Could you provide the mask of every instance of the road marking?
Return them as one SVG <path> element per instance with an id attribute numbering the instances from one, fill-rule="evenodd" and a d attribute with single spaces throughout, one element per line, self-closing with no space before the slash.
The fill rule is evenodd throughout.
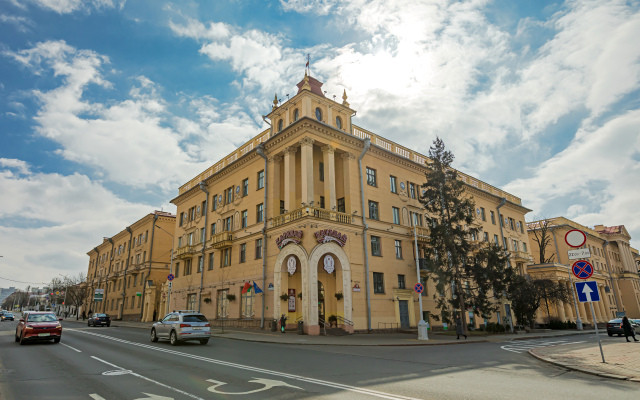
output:
<path id="1" fill-rule="evenodd" d="M 388 393 L 323 380 L 285 373 L 219 360 L 190 354 L 129 341 L 96 333 L 72 329 L 68 329 L 68 331 L 95 336 L 118 342 L 157 351 L 189 358 L 214 364 L 270 375 L 281 377 L 328 387 L 335 388 L 392 400 L 420 400 L 416 398 Z"/>
<path id="2" fill-rule="evenodd" d="M 132 371 L 129 371 L 128 374 L 142 379 L 160 386 L 174 391 L 185 395 L 192 398 L 200 400 L 205 400 L 197 396 L 184 391 L 165 384 L 151 379 L 136 373 Z M 128 371 L 123 368 L 94 356 L 90 356 L 92 358 L 117 369 L 123 371 Z M 142 392 L 145 394 L 147 393 Z"/>
<path id="3" fill-rule="evenodd" d="M 90 394 L 89 396 L 95 400 L 107 400 L 105 399 L 99 395 L 97 394 Z"/>
<path id="4" fill-rule="evenodd" d="M 208 388 L 208 391 L 221 394 L 228 395 L 242 395 L 251 394 L 267 390 L 273 387 L 281 386 L 304 390 L 304 389 L 288 384 L 282 381 L 260 378 L 254 378 L 249 382 L 265 385 L 261 388 L 244 392 L 238 392 L 234 393 L 230 392 L 222 392 L 217 390 L 216 388 L 227 384 L 224 382 L 218 381 L 211 379 L 206 380 L 215 384 Z"/>
<path id="5" fill-rule="evenodd" d="M 566 340 L 546 341 L 542 341 L 525 340 L 521 341 L 514 341 L 506 342 L 510 344 L 501 346 L 502 349 L 508 351 L 512 352 L 519 353 L 525 352 L 532 349 L 542 347 L 567 345 L 583 343 L 587 341 L 583 341 L 567 342 Z"/>
<path id="6" fill-rule="evenodd" d="M 82 351 L 70 346 L 63 343 L 59 343 L 62 344 L 64 346 L 65 346 L 75 351 L 80 353 Z"/>

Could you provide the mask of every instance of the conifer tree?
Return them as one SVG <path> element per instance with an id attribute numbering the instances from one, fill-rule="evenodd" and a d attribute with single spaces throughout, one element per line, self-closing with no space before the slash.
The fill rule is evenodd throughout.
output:
<path id="1" fill-rule="evenodd" d="M 427 259 L 427 276 L 434 281 L 436 288 L 434 299 L 440 314 L 433 317 L 449 323 L 455 322 L 458 316 L 463 317 L 466 311 L 472 309 L 475 314 L 484 318 L 488 318 L 499 309 L 499 301 L 515 274 L 508 262 L 509 254 L 497 245 L 474 239 L 480 237 L 479 223 L 474 225 L 475 215 L 475 203 L 465 190 L 465 184 L 458 178 L 456 170 L 451 167 L 455 155 L 446 149 L 443 141 L 438 137 L 429 151 L 428 171 L 420 200 L 430 218 L 428 222 L 429 234 L 424 252 Z M 463 328 L 467 333 L 466 319 L 462 318 Z M 460 315 L 455 315 L 455 309 L 460 309 Z"/>

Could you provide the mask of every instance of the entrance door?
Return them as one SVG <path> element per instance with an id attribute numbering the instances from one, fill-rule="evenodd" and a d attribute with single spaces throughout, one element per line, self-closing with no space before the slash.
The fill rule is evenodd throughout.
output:
<path id="1" fill-rule="evenodd" d="M 406 329 L 410 328 L 409 314 L 408 307 L 408 301 L 406 300 L 400 300 L 399 303 L 400 322 L 401 328 Z"/>
<path id="2" fill-rule="evenodd" d="M 325 293 L 323 284 L 319 281 L 318 282 L 318 318 L 326 322 L 325 317 Z"/>

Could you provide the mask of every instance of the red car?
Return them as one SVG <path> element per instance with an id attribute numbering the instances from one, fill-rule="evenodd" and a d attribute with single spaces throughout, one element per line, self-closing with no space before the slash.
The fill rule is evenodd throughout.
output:
<path id="1" fill-rule="evenodd" d="M 54 313 L 50 312 L 29 312 L 20 319 L 15 332 L 15 341 L 20 343 L 22 345 L 28 341 L 45 340 L 53 340 L 55 344 L 60 342 L 62 331 L 62 326 L 59 321 L 63 319 L 58 319 Z"/>

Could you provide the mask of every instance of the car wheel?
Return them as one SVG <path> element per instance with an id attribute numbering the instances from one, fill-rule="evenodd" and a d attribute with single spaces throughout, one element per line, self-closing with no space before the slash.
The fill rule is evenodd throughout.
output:
<path id="1" fill-rule="evenodd" d="M 60 343 L 61 338 L 54 338 L 53 341 L 54 344 Z"/>
<path id="2" fill-rule="evenodd" d="M 155 329 L 152 329 L 151 332 L 151 342 L 158 342 L 158 339 Z"/>
<path id="3" fill-rule="evenodd" d="M 201 345 L 206 345 L 208 343 L 209 339 L 200 339 L 199 341 Z"/>
<path id="4" fill-rule="evenodd" d="M 87 326 L 90 327 L 91 326 L 90 321 L 87 321 Z"/>
<path id="5" fill-rule="evenodd" d="M 110 323 L 109 324 L 108 322 L 107 327 L 110 327 Z"/>
<path id="6" fill-rule="evenodd" d="M 608 331 L 608 336 L 611 337 L 613 336 L 613 333 L 609 332 Z"/>
<path id="7" fill-rule="evenodd" d="M 170 344 L 173 346 L 177 346 L 179 343 L 177 337 L 177 335 L 175 331 L 172 331 L 170 337 Z"/>

